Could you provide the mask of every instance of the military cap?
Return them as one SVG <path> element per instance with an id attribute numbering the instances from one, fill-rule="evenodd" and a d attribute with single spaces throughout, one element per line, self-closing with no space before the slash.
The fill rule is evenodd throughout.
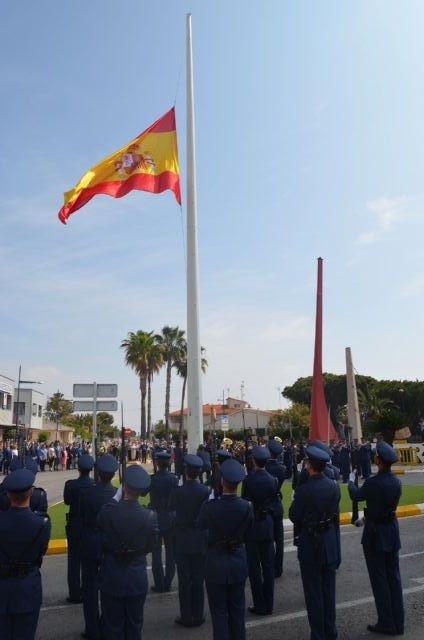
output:
<path id="1" fill-rule="evenodd" d="M 185 465 L 194 469 L 199 469 L 199 470 L 203 468 L 204 462 L 202 458 L 196 455 L 192 454 L 187 454 L 184 458 L 184 463 Z"/>
<path id="2" fill-rule="evenodd" d="M 319 447 L 314 445 L 309 445 L 305 450 L 306 458 L 316 461 L 323 462 L 330 462 L 330 455 L 326 451 Z"/>
<path id="3" fill-rule="evenodd" d="M 244 468 L 237 460 L 233 459 L 228 459 L 222 463 L 220 469 L 222 478 L 226 481 L 233 484 L 237 484 L 245 478 L 246 474 Z"/>
<path id="4" fill-rule="evenodd" d="M 33 485 L 35 480 L 35 476 L 30 470 L 26 469 L 17 469 L 8 475 L 5 479 L 3 483 L 3 487 L 6 491 L 15 492 L 23 492 L 29 490 Z"/>
<path id="5" fill-rule="evenodd" d="M 390 446 L 387 442 L 383 441 L 379 441 L 376 446 L 377 454 L 386 464 L 392 464 L 398 460 L 398 456 L 392 446 Z"/>
<path id="6" fill-rule="evenodd" d="M 89 471 L 93 469 L 94 464 L 94 460 L 92 456 L 88 454 L 83 454 L 78 460 L 78 468 L 84 471 Z"/>
<path id="7" fill-rule="evenodd" d="M 166 450 L 162 450 L 156 453 L 156 458 L 159 459 L 165 459 L 169 460 L 171 458 L 171 454 L 167 451 Z"/>
<path id="8" fill-rule="evenodd" d="M 311 441 L 309 446 L 314 446 L 324 451 L 331 456 L 331 452 L 332 453 L 330 448 L 327 444 L 320 440 L 314 440 L 312 441 Z"/>
<path id="9" fill-rule="evenodd" d="M 34 460 L 29 456 L 26 456 L 24 462 L 24 468 L 28 469 L 30 471 L 34 474 L 34 476 L 37 474 L 38 470 L 38 465 L 36 461 Z"/>
<path id="10" fill-rule="evenodd" d="M 115 473 L 118 468 L 118 464 L 115 457 L 109 454 L 102 454 L 97 460 L 97 468 L 99 472 L 104 473 Z"/>
<path id="11" fill-rule="evenodd" d="M 125 474 L 125 485 L 131 490 L 137 492 L 142 492 L 150 488 L 151 480 L 149 474 L 138 464 L 134 464 L 127 467 Z"/>
<path id="12" fill-rule="evenodd" d="M 10 472 L 13 472 L 19 469 L 24 469 L 22 461 L 16 456 L 13 456 L 11 461 L 9 467 Z"/>
<path id="13" fill-rule="evenodd" d="M 259 445 L 255 445 L 252 449 L 252 457 L 256 460 L 268 460 L 271 456 L 270 451 L 268 447 L 264 447 Z"/>
<path id="14" fill-rule="evenodd" d="M 216 453 L 219 459 L 224 460 L 231 459 L 232 457 L 232 456 L 231 452 L 226 449 L 218 449 Z"/>
<path id="15" fill-rule="evenodd" d="M 268 445 L 267 446 L 271 454 L 275 455 L 279 455 L 283 452 L 283 448 L 282 444 L 274 439 L 268 441 Z"/>

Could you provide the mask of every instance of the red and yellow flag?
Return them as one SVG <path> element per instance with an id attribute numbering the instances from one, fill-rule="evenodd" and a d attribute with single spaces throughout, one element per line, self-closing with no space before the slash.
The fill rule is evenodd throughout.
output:
<path id="1" fill-rule="evenodd" d="M 61 222 L 65 224 L 70 215 L 79 209 L 92 199 L 96 194 L 105 194 L 117 198 L 121 197 L 133 190 L 140 190 L 156 193 L 160 193 L 166 190 L 172 190 L 178 203 L 181 204 L 175 112 L 173 108 L 159 119 L 132 141 L 97 164 L 84 174 L 77 184 L 69 191 L 64 194 L 64 205 L 59 212 L 58 216 Z"/>

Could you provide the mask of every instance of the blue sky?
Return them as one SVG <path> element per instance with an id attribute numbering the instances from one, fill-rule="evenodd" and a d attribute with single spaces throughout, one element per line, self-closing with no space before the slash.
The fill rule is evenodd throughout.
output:
<path id="1" fill-rule="evenodd" d="M 422 68 L 424 5 L 419 1 L 282 1 L 170 0 L 113 2 L 108 0 L 62 2 L 3 1 L 0 8 L 0 118 L 2 135 L 0 213 L 1 373 L 16 378 L 20 363 L 25 377 L 41 378 L 47 396 L 58 389 L 70 396 L 73 382 L 118 383 L 128 425 L 139 425 L 139 395 L 137 377 L 125 367 L 120 344 L 130 330 L 160 330 L 165 324 L 185 326 L 184 206 L 181 212 L 170 192 L 159 196 L 135 191 L 119 201 L 100 195 L 71 217 L 66 228 L 56 219 L 65 192 L 92 165 L 130 140 L 176 103 L 183 195 L 185 188 L 185 13 L 193 13 L 201 307 L 201 343 L 206 347 L 209 366 L 203 381 L 204 402 L 216 402 L 224 390 L 237 397 L 244 379 L 246 399 L 257 408 L 279 408 L 278 389 L 312 373 L 317 256 L 324 257 L 324 370 L 340 373 L 345 371 L 345 347 L 350 345 L 357 372 L 381 378 L 422 379 L 424 272 L 422 261 L 424 197 L 423 187 L 424 93 Z M 154 383 L 153 413 L 156 420 L 163 415 L 164 380 L 161 374 Z M 180 383 L 176 380 L 171 395 L 172 409 L 179 407 Z"/>

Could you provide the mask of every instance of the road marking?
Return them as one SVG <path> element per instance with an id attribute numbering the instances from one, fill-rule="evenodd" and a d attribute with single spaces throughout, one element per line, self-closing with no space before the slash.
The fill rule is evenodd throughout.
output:
<path id="1" fill-rule="evenodd" d="M 307 613 L 306 610 L 299 611 L 281 615 L 271 616 L 265 619 L 257 620 L 250 620 L 246 622 L 246 628 L 253 628 L 261 626 L 269 625 L 307 617 Z M 342 610 L 375 602 L 373 597 L 368 597 L 360 599 L 343 602 L 336 604 L 336 610 Z M 420 584 L 419 586 L 403 589 L 403 596 L 411 594 L 424 591 L 424 584 Z"/>
<path id="2" fill-rule="evenodd" d="M 400 553 L 399 558 L 407 558 L 416 556 L 424 554 L 424 551 L 420 551 L 418 552 L 414 552 L 405 554 L 401 554 Z"/>

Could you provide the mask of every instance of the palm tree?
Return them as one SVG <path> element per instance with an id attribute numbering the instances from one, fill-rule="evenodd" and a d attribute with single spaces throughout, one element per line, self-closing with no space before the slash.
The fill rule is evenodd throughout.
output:
<path id="1" fill-rule="evenodd" d="M 148 375 L 147 382 L 148 386 L 147 403 L 147 437 L 150 437 L 151 417 L 151 386 L 153 379 L 154 374 L 158 374 L 163 364 L 163 358 L 162 349 L 155 339 L 154 343 L 152 345 L 147 359 L 148 371 Z"/>
<path id="2" fill-rule="evenodd" d="M 181 351 L 186 343 L 184 335 L 186 332 L 176 327 L 163 326 L 162 333 L 156 336 L 157 343 L 161 346 L 163 359 L 166 366 L 166 381 L 165 404 L 165 422 L 167 433 L 169 429 L 169 413 L 170 399 L 171 375 L 172 367 L 180 357 Z"/>
<path id="3" fill-rule="evenodd" d="M 181 349 L 179 358 L 174 364 L 177 373 L 183 380 L 179 425 L 179 438 L 182 443 L 183 439 L 184 406 L 187 380 L 187 343 L 184 339 L 184 344 Z M 207 359 L 203 357 L 203 353 L 207 350 L 201 346 L 201 369 L 204 374 L 208 365 Z"/>
<path id="4" fill-rule="evenodd" d="M 141 437 L 145 438 L 147 433 L 146 424 L 146 403 L 147 387 L 149 375 L 149 360 L 152 349 L 155 344 L 155 337 L 153 331 L 147 332 L 140 330 L 136 332 L 129 332 L 127 339 L 123 340 L 120 347 L 125 349 L 125 358 L 126 364 L 132 368 L 138 374 L 141 396 Z"/>

